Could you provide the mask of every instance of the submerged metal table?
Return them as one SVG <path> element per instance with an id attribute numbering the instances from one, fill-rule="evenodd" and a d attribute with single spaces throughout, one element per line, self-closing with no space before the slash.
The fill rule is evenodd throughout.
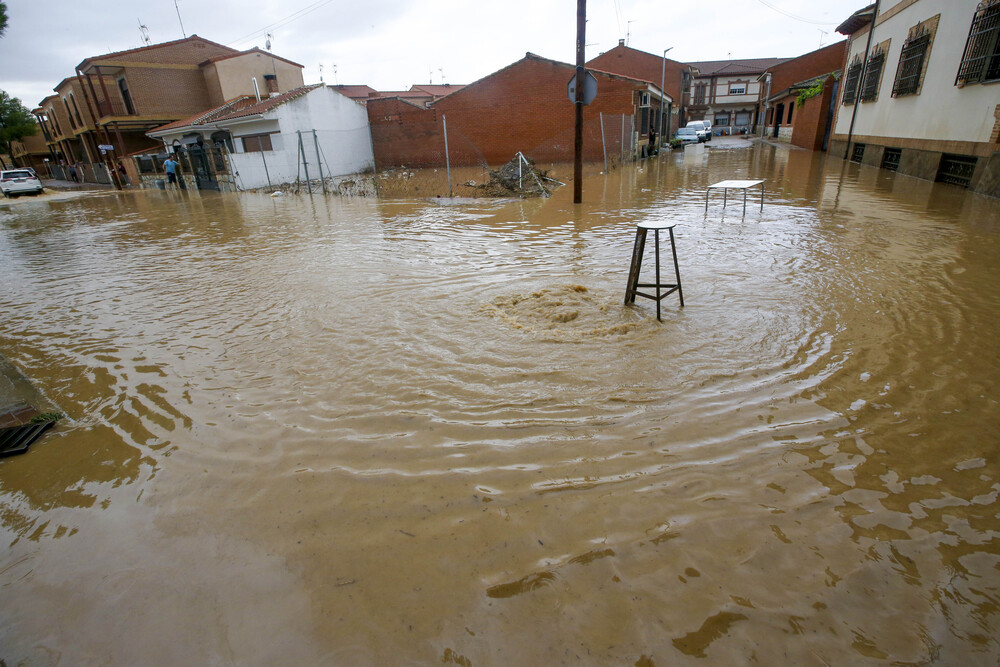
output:
<path id="1" fill-rule="evenodd" d="M 676 290 L 679 295 L 681 308 L 684 304 L 673 232 L 676 223 L 658 222 L 643 222 L 637 224 L 636 233 L 625 299 L 626 305 L 634 302 L 637 296 L 651 299 L 656 302 L 657 321 L 662 321 L 660 315 L 660 301 Z M 675 272 L 676 283 L 660 283 L 660 263 L 659 232 L 664 229 L 668 230 Z M 654 230 L 655 260 L 655 283 L 638 283 L 646 238 L 648 230 Z M 639 287 L 650 287 L 655 288 L 655 295 L 638 291 Z"/>
<path id="2" fill-rule="evenodd" d="M 706 191 L 705 209 L 707 213 L 709 194 L 712 189 L 723 189 L 724 193 L 724 208 L 726 203 L 728 189 L 743 189 L 743 214 L 745 215 L 746 211 L 747 191 L 756 185 L 760 185 L 761 189 L 761 202 L 760 206 L 762 211 L 763 207 L 764 191 L 764 184 L 765 180 L 728 180 L 709 185 Z"/>

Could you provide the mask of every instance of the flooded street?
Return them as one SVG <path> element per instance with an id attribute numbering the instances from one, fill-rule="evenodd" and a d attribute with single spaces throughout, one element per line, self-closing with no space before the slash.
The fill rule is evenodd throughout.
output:
<path id="1" fill-rule="evenodd" d="M 1000 659 L 1000 409 L 1000 201 L 802 151 L 759 145 L 749 149 L 666 156 L 585 180 L 583 205 L 573 206 L 571 185 L 547 200 L 466 202 L 146 191 L 0 205 L 0 352 L 66 417 L 25 455 L 0 460 L 0 658 L 10 665 L 328 664 L 584 665 L 771 664 L 997 664 Z M 685 307 L 669 296 L 659 324 L 651 300 L 622 306 L 636 222 L 674 220 Z M 729 179 L 768 178 L 763 211 L 754 192 L 746 209 L 713 193 L 706 215 L 705 186 Z"/>

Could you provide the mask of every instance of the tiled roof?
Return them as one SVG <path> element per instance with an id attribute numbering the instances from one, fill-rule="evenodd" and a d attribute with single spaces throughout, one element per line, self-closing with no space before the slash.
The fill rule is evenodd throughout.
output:
<path id="1" fill-rule="evenodd" d="M 171 46 L 190 41 L 198 41 L 216 46 L 230 51 L 234 54 L 238 54 L 239 51 L 211 41 L 194 34 L 189 37 L 181 39 L 116 52 L 112 52 L 107 54 L 97 55 L 86 58 L 78 65 L 78 69 L 82 69 L 83 64 L 88 62 L 116 58 L 120 56 L 134 53 L 147 51 L 164 47 Z"/>
<path id="2" fill-rule="evenodd" d="M 351 99 L 368 99 L 371 93 L 377 93 L 377 91 L 369 86 L 365 85 L 334 85 L 329 87 L 331 87 L 339 93 Z"/>
<path id="3" fill-rule="evenodd" d="M 684 63 L 698 69 L 701 76 L 760 73 L 769 68 L 789 60 L 789 58 L 759 58 L 755 59 L 724 60 L 692 62 Z"/>
<path id="4" fill-rule="evenodd" d="M 444 96 L 461 89 L 465 85 L 455 84 L 442 84 L 438 85 L 428 84 L 422 85 L 416 84 L 410 87 L 410 91 L 419 91 L 437 98 Z"/>
<path id="5" fill-rule="evenodd" d="M 285 103 L 302 96 L 324 85 L 320 83 L 303 86 L 284 93 L 261 100 L 252 104 L 212 118 L 211 122 L 219 122 L 225 120 L 254 115 L 262 114 Z"/>
<path id="6" fill-rule="evenodd" d="M 311 84 L 281 94 L 257 101 L 255 96 L 248 95 L 235 98 L 218 107 L 203 111 L 183 119 L 156 128 L 149 133 L 157 133 L 187 127 L 215 123 L 238 118 L 262 114 L 285 103 L 302 96 L 324 84 Z"/>
<path id="7" fill-rule="evenodd" d="M 875 4 L 872 4 L 857 11 L 853 14 L 839 26 L 835 29 L 839 34 L 850 35 L 867 25 L 872 21 L 874 14 Z"/>

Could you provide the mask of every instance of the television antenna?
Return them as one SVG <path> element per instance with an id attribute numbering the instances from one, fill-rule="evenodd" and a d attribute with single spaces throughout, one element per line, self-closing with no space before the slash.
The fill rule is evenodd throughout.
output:
<path id="1" fill-rule="evenodd" d="M 266 35 L 265 48 L 269 51 L 271 51 L 271 42 L 273 35 L 269 31 Z"/>
<path id="2" fill-rule="evenodd" d="M 820 33 L 820 39 L 819 46 L 822 47 L 825 36 L 829 34 L 828 32 L 817 28 L 817 29 Z"/>
<path id="3" fill-rule="evenodd" d="M 186 40 L 186 33 L 184 29 L 180 11 L 179 9 L 178 0 L 174 0 L 175 8 L 178 17 L 179 23 L 182 31 L 182 35 Z"/>
<path id="4" fill-rule="evenodd" d="M 319 63 L 319 78 L 321 83 L 324 82 L 323 75 L 323 67 L 322 63 Z"/>
<path id="5" fill-rule="evenodd" d="M 147 26 L 142 23 L 141 19 L 137 19 L 139 25 L 139 29 L 141 34 L 141 38 L 143 42 L 146 46 L 150 45 L 150 39 L 149 32 Z"/>
<path id="6" fill-rule="evenodd" d="M 336 63 L 333 63 L 332 66 L 333 74 L 335 82 L 335 85 L 339 85 L 339 80 L 337 75 L 338 73 L 338 67 Z"/>

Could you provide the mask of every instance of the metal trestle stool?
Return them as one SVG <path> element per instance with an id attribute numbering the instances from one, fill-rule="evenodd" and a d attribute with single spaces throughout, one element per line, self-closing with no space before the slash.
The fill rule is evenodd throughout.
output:
<path id="1" fill-rule="evenodd" d="M 676 291 L 679 295 L 681 308 L 684 302 L 673 231 L 676 223 L 658 222 L 643 222 L 637 224 L 636 233 L 625 299 L 625 305 L 634 303 L 637 296 L 648 298 L 656 301 L 656 312 L 658 321 L 662 321 L 660 315 L 660 303 L 662 299 Z M 676 281 L 675 283 L 661 283 L 660 246 L 660 230 L 668 230 Z M 648 230 L 654 231 L 655 261 L 655 281 L 651 283 L 639 283 L 640 273 Z M 641 292 L 638 288 L 655 288 L 655 294 Z"/>

